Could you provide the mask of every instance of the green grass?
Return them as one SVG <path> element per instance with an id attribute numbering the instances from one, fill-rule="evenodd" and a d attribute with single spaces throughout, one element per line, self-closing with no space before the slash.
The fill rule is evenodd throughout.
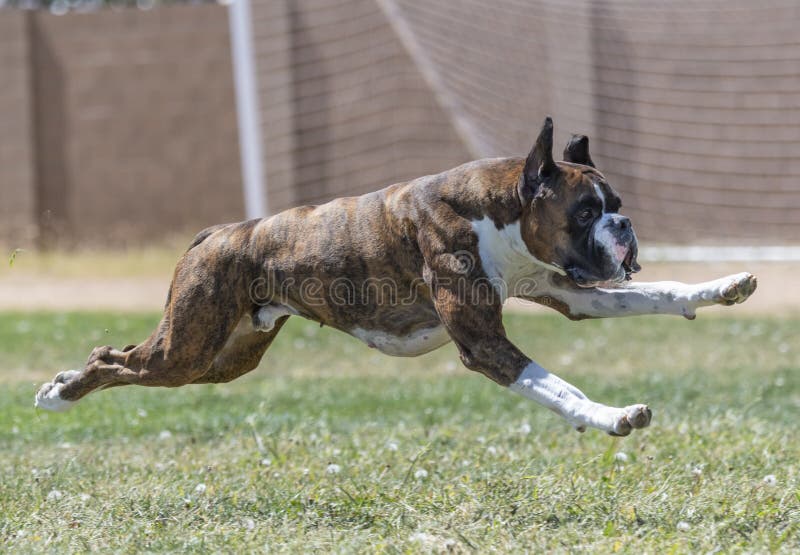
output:
<path id="1" fill-rule="evenodd" d="M 800 547 L 800 444 L 797 427 L 800 410 L 800 355 L 795 348 L 800 319 L 651 318 L 573 323 L 559 317 L 508 315 L 508 332 L 524 350 L 599 401 L 611 404 L 649 403 L 655 412 L 652 427 L 619 440 L 593 430 L 579 435 L 550 412 L 460 367 L 452 346 L 416 359 L 391 358 L 375 353 L 348 337 L 295 318 L 286 325 L 258 371 L 230 384 L 169 389 L 119 388 L 91 395 L 66 414 L 37 413 L 31 406 L 35 386 L 63 368 L 78 367 L 95 344 L 122 345 L 145 338 L 158 316 L 85 314 L 5 314 L 0 314 L 0 542 L 8 551 L 142 551 L 497 552 L 587 551 L 594 552 L 796 552 Z"/>

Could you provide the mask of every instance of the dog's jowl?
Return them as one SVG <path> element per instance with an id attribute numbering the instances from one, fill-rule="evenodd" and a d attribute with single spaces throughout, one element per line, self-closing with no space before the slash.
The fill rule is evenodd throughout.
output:
<path id="1" fill-rule="evenodd" d="M 642 403 L 616 409 L 593 401 L 573 386 L 539 366 L 507 338 L 502 323 L 503 300 L 516 296 L 548 305 L 572 319 L 650 314 L 676 314 L 692 319 L 700 306 L 741 303 L 756 289 L 756 279 L 747 272 L 693 285 L 674 282 L 633 283 L 630 276 L 638 270 L 636 236 L 631 221 L 620 213 L 621 199 L 590 158 L 587 137 L 573 136 L 560 163 L 552 158 L 553 124 L 548 117 L 528 157 L 484 159 L 358 197 L 338 199 L 323 205 L 298 207 L 266 219 L 216 226 L 201 232 L 177 264 L 161 323 L 145 342 L 118 350 L 108 346 L 94 348 L 84 369 L 62 372 L 36 392 L 35 405 L 48 410 L 64 410 L 93 390 L 125 385 L 164 386 L 228 382 L 255 368 L 289 317 L 303 317 L 345 332 L 391 356 L 417 356 L 454 341 L 464 365 L 562 415 L 575 429 L 597 428 L 617 436 L 650 424 L 651 410 Z"/>

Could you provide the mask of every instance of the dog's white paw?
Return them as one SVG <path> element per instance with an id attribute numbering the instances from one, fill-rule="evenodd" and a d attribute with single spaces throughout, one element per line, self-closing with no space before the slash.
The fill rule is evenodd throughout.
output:
<path id="1" fill-rule="evenodd" d="M 60 372 L 53 381 L 43 384 L 36 393 L 35 400 L 35 407 L 56 412 L 63 412 L 70 408 L 75 402 L 66 400 L 61 397 L 61 392 L 66 383 L 80 375 L 80 371 L 74 370 Z"/>
<path id="2" fill-rule="evenodd" d="M 608 432 L 612 436 L 626 436 L 630 434 L 633 429 L 640 429 L 649 426 L 652 416 L 652 412 L 647 405 L 641 404 L 635 404 L 622 409 L 622 413 L 615 424 L 614 429 Z"/>
<path id="3" fill-rule="evenodd" d="M 729 305 L 738 304 L 743 302 L 750 297 L 757 287 L 757 281 L 756 277 L 749 273 L 745 273 L 736 274 L 722 279 L 715 300 L 718 304 Z"/>

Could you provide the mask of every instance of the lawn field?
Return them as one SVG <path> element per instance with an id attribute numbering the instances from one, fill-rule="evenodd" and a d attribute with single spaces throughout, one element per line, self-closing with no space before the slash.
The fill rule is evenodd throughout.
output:
<path id="1" fill-rule="evenodd" d="M 508 334 L 532 357 L 582 389 L 593 399 L 610 404 L 649 403 L 654 413 L 652 426 L 621 439 L 592 430 L 580 435 L 552 413 L 461 367 L 452 345 L 417 359 L 391 358 L 372 351 L 350 337 L 293 317 L 256 371 L 230 384 L 164 389 L 124 387 L 93 394 L 64 415 L 35 411 L 32 404 L 35 387 L 62 369 L 79 367 L 95 344 L 123 345 L 144 339 L 159 317 L 154 314 L 0 313 L 0 546 L 10 552 L 344 552 L 391 553 L 440 552 L 797 552 L 800 548 L 800 357 L 800 318 L 737 317 L 700 314 L 694 323 L 673 316 L 573 323 L 558 316 L 511 314 L 506 317 Z"/>

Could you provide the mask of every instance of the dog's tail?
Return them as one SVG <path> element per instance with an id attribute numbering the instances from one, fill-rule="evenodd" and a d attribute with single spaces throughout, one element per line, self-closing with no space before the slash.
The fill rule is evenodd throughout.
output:
<path id="1" fill-rule="evenodd" d="M 200 244 L 217 231 L 229 226 L 233 224 L 220 224 L 209 227 L 203 230 L 196 235 L 188 248 L 186 252 L 191 250 Z"/>

